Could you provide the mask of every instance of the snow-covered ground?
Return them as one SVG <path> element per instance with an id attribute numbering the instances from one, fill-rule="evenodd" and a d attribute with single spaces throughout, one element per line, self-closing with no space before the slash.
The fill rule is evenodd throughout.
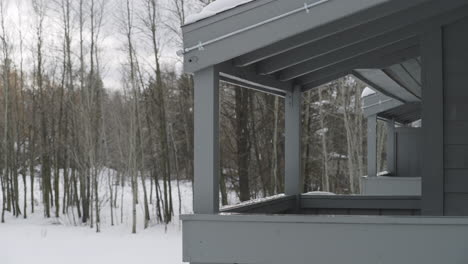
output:
<path id="1" fill-rule="evenodd" d="M 0 264 L 24 264 L 28 263 L 43 264 L 84 264 L 103 263 L 122 264 L 145 263 L 178 264 L 182 263 L 181 223 L 179 222 L 178 211 L 179 206 L 176 181 L 172 184 L 175 220 L 167 226 L 153 221 L 155 213 L 155 206 L 151 205 L 152 224 L 147 229 L 143 229 L 143 191 L 139 191 L 140 202 L 137 206 L 137 234 L 131 234 L 131 188 L 127 185 L 124 190 L 122 218 L 121 220 L 120 187 L 118 193 L 118 208 L 115 208 L 114 215 L 115 225 L 111 227 L 109 199 L 106 173 L 113 173 L 104 171 L 101 177 L 101 233 L 96 233 L 95 229 L 80 224 L 78 219 L 71 212 L 58 218 L 52 217 L 48 219 L 44 218 L 41 203 L 37 200 L 36 212 L 30 215 L 30 205 L 28 200 L 28 219 L 16 218 L 7 212 L 6 217 L 6 223 L 0 225 Z M 192 209 L 192 190 L 190 182 L 181 182 L 182 213 L 190 213 Z M 35 200 L 40 199 L 40 193 L 36 191 Z M 39 182 L 36 182 L 35 190 L 39 190 Z M 24 187 L 20 183 L 20 191 Z M 20 205 L 24 204 L 21 198 Z"/>
<path id="2" fill-rule="evenodd" d="M 150 263 L 163 264 L 182 264 L 182 228 L 179 219 L 179 200 L 176 181 L 172 181 L 172 193 L 174 212 L 174 221 L 167 225 L 155 221 L 156 208 L 154 202 L 150 207 L 151 224 L 148 228 L 144 230 L 143 213 L 143 189 L 138 179 L 139 189 L 138 193 L 140 202 L 137 206 L 137 234 L 131 234 L 132 217 L 131 213 L 132 203 L 132 195 L 130 183 L 126 183 L 122 195 L 122 189 L 118 186 L 117 201 L 117 208 L 114 208 L 114 226 L 111 225 L 111 216 L 109 199 L 110 195 L 108 181 L 116 172 L 106 169 L 101 172 L 99 179 L 99 199 L 101 206 L 101 232 L 98 233 L 88 225 L 82 225 L 75 211 L 70 209 L 69 213 L 58 218 L 52 217 L 47 219 L 43 215 L 40 188 L 40 179 L 36 178 L 35 187 L 35 214 L 30 214 L 29 176 L 27 180 L 28 196 L 27 220 L 21 215 L 18 219 L 7 212 L 5 222 L 0 225 L 0 264 L 76 264 L 101 264 L 105 263 L 118 264 Z M 187 214 L 192 212 L 192 192 L 191 181 L 180 181 L 181 202 L 181 214 Z M 234 191 L 228 193 L 228 204 L 238 203 L 238 199 Z M 19 179 L 20 201 L 20 206 L 23 207 L 23 188 L 22 179 Z M 146 185 L 149 193 L 150 180 L 147 180 Z M 1 211 L 2 197 L 0 188 L 0 213 Z M 59 188 L 62 190 L 63 182 Z"/>
<path id="3" fill-rule="evenodd" d="M 154 226 L 144 230 L 139 230 L 137 234 L 131 234 L 127 226 L 104 227 L 101 233 L 97 233 L 88 227 L 74 227 L 56 224 L 52 221 L 44 220 L 36 214 L 32 219 L 24 220 L 7 219 L 7 224 L 0 224 L 0 264 L 25 264 L 29 263 L 42 264 L 91 264 L 95 263 L 100 264 L 105 263 L 120 264 L 145 263 L 178 264 L 182 263 L 181 229 L 178 223 L 169 225 L 166 232 L 164 226 Z"/>

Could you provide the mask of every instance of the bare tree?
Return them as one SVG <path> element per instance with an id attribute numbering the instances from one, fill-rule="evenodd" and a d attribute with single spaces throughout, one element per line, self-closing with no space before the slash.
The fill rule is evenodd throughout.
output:
<path id="1" fill-rule="evenodd" d="M 323 107 L 324 102 L 322 94 L 322 91 L 323 87 L 319 85 L 318 90 L 318 96 L 319 100 L 318 104 L 319 112 L 319 117 L 321 132 L 320 134 L 321 138 L 322 153 L 323 163 L 324 172 L 323 173 L 323 190 L 329 193 L 330 189 L 329 176 L 328 159 L 327 136 L 328 127 L 325 126 L 325 115 Z"/>
<path id="2" fill-rule="evenodd" d="M 164 219 L 166 223 L 170 222 L 172 217 L 173 211 L 172 199 L 171 178 L 170 149 L 168 135 L 168 126 L 166 112 L 166 103 L 160 63 L 159 59 L 160 53 L 160 49 L 158 43 L 158 25 L 157 21 L 158 17 L 158 11 L 157 0 L 144 0 L 144 4 L 147 11 L 146 17 L 143 21 L 146 28 L 149 32 L 149 37 L 151 41 L 151 45 L 153 50 L 154 66 L 154 77 L 156 81 L 154 88 L 155 90 L 153 94 L 154 99 L 157 103 L 158 125 L 159 136 L 161 151 L 161 157 L 160 164 L 163 177 L 164 205 Z"/>
<path id="3" fill-rule="evenodd" d="M 3 195 L 2 220 L 1 218 L 2 224 L 5 220 L 4 217 L 6 200 L 5 193 L 5 181 L 8 181 L 9 166 L 8 161 L 9 151 L 8 144 L 9 136 L 8 138 L 9 130 L 9 99 L 10 95 L 9 86 L 9 74 L 10 68 L 9 47 L 6 30 L 5 23 L 5 1 L 0 1 L 1 34 L 0 38 L 1 38 L 3 61 L 2 59 L 3 69 L 3 73 L 2 77 L 4 93 L 4 132 L 3 145 L 3 172 L 2 191 Z"/>

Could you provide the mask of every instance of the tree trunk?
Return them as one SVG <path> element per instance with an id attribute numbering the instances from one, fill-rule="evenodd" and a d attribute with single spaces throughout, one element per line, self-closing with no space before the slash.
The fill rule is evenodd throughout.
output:
<path id="1" fill-rule="evenodd" d="M 249 142 L 248 114 L 249 108 L 249 103 L 248 90 L 237 87 L 235 90 L 235 105 L 236 123 L 237 151 L 237 160 L 239 183 L 239 197 L 241 201 L 246 201 L 250 199 L 249 173 L 248 168 L 249 170 L 250 149 Z"/>
<path id="2" fill-rule="evenodd" d="M 323 189 L 325 192 L 329 192 L 330 190 L 329 176 L 328 159 L 327 136 L 326 138 L 327 132 L 328 127 L 325 127 L 325 121 L 324 123 L 325 117 L 324 111 L 323 109 L 322 86 L 318 86 L 319 106 L 319 114 L 320 126 L 322 131 L 321 138 L 322 151 L 323 165 L 324 170 L 323 175 L 323 179 L 322 183 L 323 185 Z"/>

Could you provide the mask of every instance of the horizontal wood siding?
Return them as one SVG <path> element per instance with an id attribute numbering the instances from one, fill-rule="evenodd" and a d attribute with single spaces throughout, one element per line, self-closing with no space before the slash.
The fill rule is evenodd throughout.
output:
<path id="1" fill-rule="evenodd" d="M 445 173 L 444 186 L 444 214 L 451 216 L 468 216 L 468 83 L 467 79 L 468 73 L 468 33 L 468 17 L 444 27 L 444 137 L 444 169 Z"/>
<path id="2" fill-rule="evenodd" d="M 468 145 L 457 145 L 445 144 L 444 151 L 444 156 L 445 162 L 444 160 L 445 169 L 446 171 L 450 169 L 459 169 L 468 168 Z"/>
<path id="3" fill-rule="evenodd" d="M 421 177 L 422 151 L 421 147 L 422 141 L 422 137 L 421 139 L 422 132 L 420 128 L 414 128 L 400 127 L 396 129 L 396 145 L 397 169 L 396 173 L 397 177 Z"/>
<path id="4" fill-rule="evenodd" d="M 468 193 L 468 169 L 446 169 L 445 176 L 445 192 L 448 193 Z"/>
<path id="5" fill-rule="evenodd" d="M 446 192 L 444 202 L 445 200 L 445 215 L 450 216 L 464 216 L 468 215 L 468 193 L 464 192 L 463 193 L 459 192 L 461 193 L 447 193 Z"/>
<path id="6" fill-rule="evenodd" d="M 445 144 L 450 145 L 468 145 L 468 120 L 462 120 L 458 121 L 448 120 L 446 118 L 445 123 L 445 129 L 444 140 Z M 466 110 L 468 114 L 468 106 Z"/>

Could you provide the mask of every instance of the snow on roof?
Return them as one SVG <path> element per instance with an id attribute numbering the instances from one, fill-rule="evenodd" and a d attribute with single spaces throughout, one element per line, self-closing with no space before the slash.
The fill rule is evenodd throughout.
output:
<path id="1" fill-rule="evenodd" d="M 217 0 L 213 2 L 204 7 L 199 13 L 190 15 L 185 19 L 185 24 L 189 24 L 215 15 L 222 12 L 233 8 L 246 3 L 253 1 L 254 0 Z"/>
<path id="2" fill-rule="evenodd" d="M 361 95 L 361 98 L 372 95 L 376 93 L 375 91 L 368 87 L 366 87 L 363 91 Z"/>

